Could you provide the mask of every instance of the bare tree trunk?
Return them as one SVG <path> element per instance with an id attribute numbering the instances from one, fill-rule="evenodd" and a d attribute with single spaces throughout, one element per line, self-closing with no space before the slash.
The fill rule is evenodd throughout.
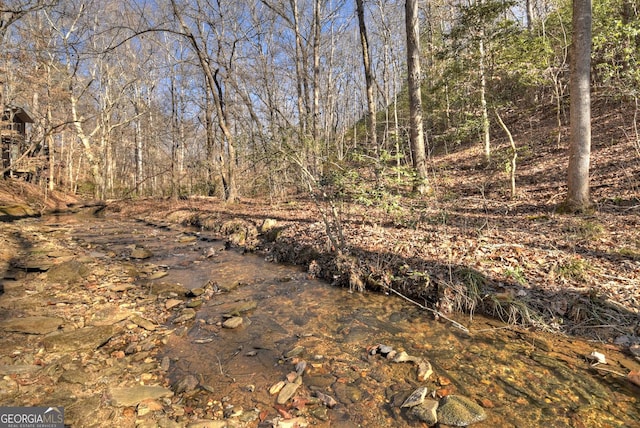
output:
<path id="1" fill-rule="evenodd" d="M 134 121 L 134 151 L 135 171 L 134 182 L 135 194 L 138 196 L 142 195 L 140 187 L 143 179 L 143 146 L 142 139 L 141 120 L 139 118 Z M 138 116 L 142 114 L 142 106 L 144 105 L 141 93 L 137 85 L 134 88 L 135 99 L 133 101 L 133 105 L 135 113 Z"/>
<path id="2" fill-rule="evenodd" d="M 320 109 L 319 103 L 320 95 L 320 37 L 321 33 L 320 4 L 320 0 L 314 0 L 313 7 L 314 7 L 313 30 L 314 35 L 313 40 L 313 89 L 312 122 L 312 170 L 314 174 L 319 175 L 321 166 L 320 159 L 318 121 L 319 123 Z"/>
<path id="3" fill-rule="evenodd" d="M 533 1 L 535 0 L 526 0 L 526 22 L 527 30 L 530 31 L 533 29 L 534 12 L 533 7 Z"/>
<path id="4" fill-rule="evenodd" d="M 171 195 L 173 198 L 177 198 L 179 193 L 178 174 L 178 149 L 181 143 L 178 135 L 179 117 L 175 83 L 173 73 L 170 80 L 171 110 Z"/>
<path id="5" fill-rule="evenodd" d="M 183 34 L 189 41 L 199 59 L 199 63 L 207 81 L 207 86 L 213 98 L 219 127 L 224 137 L 228 157 L 226 167 L 225 201 L 234 201 L 238 199 L 238 193 L 236 181 L 236 172 L 235 168 L 236 162 L 235 139 L 229 128 L 225 110 L 223 105 L 222 96 L 222 88 L 217 80 L 216 71 L 212 70 L 211 62 L 206 53 L 197 41 L 196 38 L 186 24 L 179 10 L 175 0 L 172 0 L 173 11 L 183 30 Z"/>
<path id="6" fill-rule="evenodd" d="M 215 154 L 215 139 L 213 125 L 213 120 L 214 109 L 209 92 L 207 90 L 205 101 L 205 118 L 206 144 L 206 158 L 207 180 L 207 196 L 215 196 L 215 169 L 214 167 L 216 163 Z"/>
<path id="7" fill-rule="evenodd" d="M 572 212 L 586 210 L 590 205 L 589 172 L 590 160 L 591 140 L 590 77 L 591 37 L 591 0 L 573 0 L 573 16 L 572 23 L 573 27 L 570 84 L 570 139 L 568 173 L 568 190 L 566 202 L 566 208 Z"/>
<path id="8" fill-rule="evenodd" d="M 95 187 L 93 196 L 99 199 L 103 196 L 100 192 L 104 187 L 104 179 L 102 172 L 99 158 L 96 156 L 94 147 L 91 143 L 91 137 L 100 129 L 97 126 L 91 134 L 86 134 L 82 126 L 82 120 L 78 114 L 77 105 L 77 98 L 71 93 L 70 100 L 73 125 L 77 135 L 81 142 L 90 167 L 90 171 L 94 182 Z"/>
<path id="9" fill-rule="evenodd" d="M 481 103 L 482 125 L 484 152 L 484 156 L 486 164 L 489 164 L 491 157 L 490 125 L 489 121 L 486 96 L 486 82 L 485 59 L 484 36 L 484 31 L 481 29 L 479 41 L 479 62 L 480 84 L 480 99 Z"/>
<path id="10" fill-rule="evenodd" d="M 308 84 L 307 71 L 307 56 L 304 49 L 300 29 L 299 19 L 298 0 L 290 0 L 293 18 L 292 22 L 295 38 L 295 61 L 297 81 L 297 101 L 299 120 L 299 129 L 298 136 L 301 147 L 304 152 L 304 157 L 307 165 L 311 163 L 313 155 L 305 140 L 305 137 L 308 131 L 309 119 Z"/>
<path id="11" fill-rule="evenodd" d="M 516 196 L 516 178 L 517 156 L 517 149 L 512 134 L 500 116 L 497 110 L 495 112 L 499 123 L 507 135 L 510 143 L 511 151 L 512 156 L 510 162 L 510 173 L 511 193 L 511 197 L 513 200 Z"/>
<path id="12" fill-rule="evenodd" d="M 423 195 L 427 190 L 427 170 L 423 123 L 421 92 L 421 76 L 420 55 L 419 32 L 418 9 L 418 0 L 406 0 L 405 9 L 407 44 L 408 81 L 409 93 L 410 115 L 410 136 L 413 164 L 416 175 L 416 179 L 414 183 L 414 190 Z"/>
<path id="13" fill-rule="evenodd" d="M 46 117 L 47 123 L 46 138 L 48 149 L 49 170 L 48 179 L 48 189 L 52 192 L 55 188 L 55 159 L 54 140 L 51 129 L 53 118 L 51 107 L 51 64 L 45 65 L 47 76 L 47 98 Z"/>
<path id="14" fill-rule="evenodd" d="M 374 87 L 374 81 L 371 66 L 367 33 L 364 12 L 363 0 L 356 0 L 356 5 L 359 24 L 359 31 L 363 58 L 363 62 L 366 86 L 366 92 L 368 108 L 368 113 L 369 139 L 376 152 L 376 155 L 379 155 L 379 149 L 377 141 L 376 122 L 376 105 Z"/>

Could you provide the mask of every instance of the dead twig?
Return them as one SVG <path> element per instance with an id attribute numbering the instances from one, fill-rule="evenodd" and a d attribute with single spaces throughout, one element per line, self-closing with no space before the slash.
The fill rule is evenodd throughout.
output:
<path id="1" fill-rule="evenodd" d="M 590 368 L 591 367 L 597 370 L 602 371 L 620 376 L 624 378 L 625 378 L 628 376 L 624 374 L 611 369 L 606 368 L 602 367 L 599 366 L 599 363 L 593 363 L 595 364 L 591 364 Z"/>
<path id="2" fill-rule="evenodd" d="M 386 290 L 390 291 L 405 300 L 415 305 L 424 310 L 426 310 L 432 313 L 438 317 L 442 318 L 451 323 L 455 327 L 469 334 L 470 332 L 468 328 L 454 320 L 450 319 L 439 311 L 421 304 L 413 300 L 394 289 L 390 287 L 386 286 Z"/>

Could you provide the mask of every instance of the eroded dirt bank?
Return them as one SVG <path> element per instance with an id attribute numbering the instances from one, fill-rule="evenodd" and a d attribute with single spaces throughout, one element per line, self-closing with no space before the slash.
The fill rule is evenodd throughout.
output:
<path id="1" fill-rule="evenodd" d="M 320 213 L 327 208 L 304 199 L 277 202 L 249 200 L 234 204 L 225 204 L 213 199 L 194 198 L 185 201 L 157 200 L 112 202 L 107 209 L 110 215 L 174 222 L 220 233 L 236 245 L 266 253 L 271 260 L 302 265 L 312 274 L 338 286 L 404 295 L 443 314 L 461 311 L 468 314 L 482 312 L 506 322 L 519 324 L 539 330 L 558 332 L 604 341 L 626 348 L 640 343 L 640 220 L 633 211 L 610 207 L 590 216 L 566 216 L 553 213 L 548 209 L 516 208 L 511 211 L 497 202 L 480 212 L 468 212 L 461 208 L 459 201 L 449 206 L 409 205 L 392 217 L 381 209 L 346 203 L 338 205 L 340 231 L 346 243 L 343 255 L 338 255 Z"/>

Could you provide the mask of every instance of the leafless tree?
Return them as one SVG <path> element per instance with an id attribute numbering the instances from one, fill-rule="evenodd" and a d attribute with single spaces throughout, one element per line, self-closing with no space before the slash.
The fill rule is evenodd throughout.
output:
<path id="1" fill-rule="evenodd" d="M 368 119 L 369 139 L 377 154 L 379 151 L 377 140 L 376 109 L 375 84 L 372 69 L 369 48 L 369 43 L 367 33 L 367 28 L 365 20 L 365 14 L 363 0 L 356 0 L 356 6 L 359 26 L 359 30 L 366 87 L 366 91 L 368 110 Z"/>
<path id="2" fill-rule="evenodd" d="M 234 201 L 239 197 L 236 180 L 236 143 L 235 138 L 230 128 L 224 101 L 224 89 L 218 77 L 219 68 L 216 68 L 217 63 L 209 55 L 207 49 L 207 40 L 202 34 L 198 33 L 199 25 L 194 29 L 188 25 L 183 15 L 183 11 L 178 5 L 176 0 L 171 1 L 174 15 L 180 24 L 183 35 L 187 38 L 198 58 L 199 63 L 206 80 L 206 86 L 211 96 L 216 111 L 217 123 L 223 135 L 226 148 L 227 157 L 224 168 L 223 183 L 225 192 L 224 197 L 226 201 Z M 197 25 L 205 23 L 195 21 Z"/>
<path id="3" fill-rule="evenodd" d="M 407 45 L 408 82 L 409 94 L 410 122 L 410 137 L 414 169 L 416 174 L 416 179 L 414 185 L 414 190 L 421 194 L 427 192 L 427 182 L 428 172 L 427 167 L 423 123 L 421 92 L 420 38 L 417 0 L 407 0 L 405 6 Z"/>

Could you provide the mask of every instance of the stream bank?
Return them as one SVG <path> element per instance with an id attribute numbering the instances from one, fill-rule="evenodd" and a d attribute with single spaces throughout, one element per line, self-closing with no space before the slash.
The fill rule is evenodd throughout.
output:
<path id="1" fill-rule="evenodd" d="M 357 293 L 315 282 L 307 272 L 275 264 L 234 249 L 206 230 L 184 229 L 165 219 L 154 222 L 66 216 L 23 220 L 3 225 L 2 238 L 15 246 L 2 282 L 5 292 L 0 297 L 3 348 L 0 357 L 2 402 L 12 405 L 63 405 L 71 426 L 305 426 L 421 426 L 409 409 L 401 407 L 411 392 L 426 387 L 430 400 L 452 396 L 465 396 L 481 406 L 488 418 L 474 426 L 521 426 L 553 420 L 559 426 L 631 426 L 639 420 L 637 389 L 624 378 L 592 368 L 585 357 L 595 350 L 607 356 L 609 369 L 621 372 L 637 370 L 639 364 L 614 345 L 597 345 L 528 331 L 476 318 L 470 336 L 446 323 L 433 322 L 430 315 L 397 299 L 374 293 Z M 301 382 L 286 400 L 268 392 L 282 381 L 294 385 L 300 377 Z M 433 375 L 421 379 L 418 372 L 424 360 L 432 364 Z M 393 362 L 391 351 L 411 357 L 408 363 Z M 234 328 L 224 323 L 239 321 Z"/>
<path id="2" fill-rule="evenodd" d="M 340 230 L 333 228 L 332 233 L 344 236 L 347 246 L 338 257 L 319 210 L 328 215 L 329 209 L 304 198 L 282 201 L 245 200 L 237 203 L 220 203 L 217 199 L 196 197 L 185 200 L 156 199 L 112 202 L 107 209 L 112 215 L 180 224 L 220 233 L 232 243 L 250 251 L 257 250 L 273 261 L 299 265 L 313 275 L 341 287 L 404 295 L 445 315 L 452 313 L 481 313 L 508 323 L 536 330 L 581 337 L 617 345 L 632 354 L 640 346 L 640 217 L 627 212 L 601 210 L 597 218 L 564 216 L 543 210 L 503 212 L 500 201 L 486 201 L 485 215 L 467 215 L 455 202 L 445 208 L 409 202 L 398 213 L 391 215 L 377 207 L 366 207 L 352 203 L 340 203 L 337 212 Z M 616 229 L 606 230 L 600 225 L 616 223 Z"/>

